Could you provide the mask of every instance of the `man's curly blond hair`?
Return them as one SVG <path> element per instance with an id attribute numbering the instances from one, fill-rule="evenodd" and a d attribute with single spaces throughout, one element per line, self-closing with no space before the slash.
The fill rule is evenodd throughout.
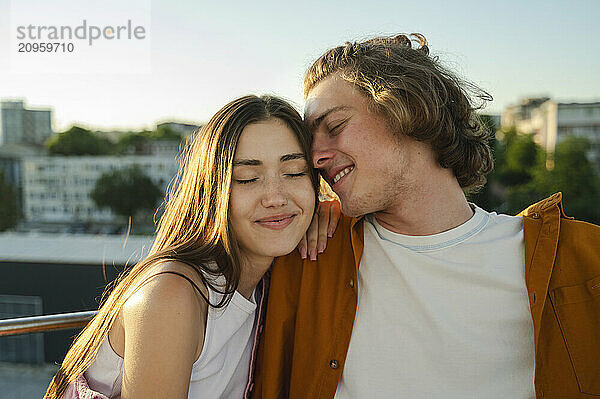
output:
<path id="1" fill-rule="evenodd" d="M 476 110 L 483 108 L 485 102 L 491 100 L 491 96 L 474 85 L 460 79 L 440 64 L 437 57 L 430 56 L 427 41 L 422 34 L 414 33 L 407 35 L 399 35 L 392 37 L 377 37 L 361 42 L 347 43 L 329 50 L 316 60 L 306 73 L 304 81 L 305 98 L 317 84 L 332 75 L 337 74 L 356 88 L 372 101 L 375 110 L 385 119 L 392 131 L 429 144 L 435 152 L 439 165 L 452 170 L 461 187 L 473 190 L 483 186 L 486 180 L 485 176 L 493 169 L 493 159 L 488 142 L 491 134 L 479 120 Z"/>

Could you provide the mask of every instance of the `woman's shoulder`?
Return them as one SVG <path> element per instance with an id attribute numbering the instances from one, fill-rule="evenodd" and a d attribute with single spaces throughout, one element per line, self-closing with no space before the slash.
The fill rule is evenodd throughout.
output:
<path id="1" fill-rule="evenodd" d="M 157 311 L 177 309 L 184 312 L 188 307 L 196 311 L 206 308 L 205 298 L 208 298 L 208 291 L 199 274 L 193 267 L 182 262 L 169 260 L 160 262 L 150 267 L 141 279 L 137 287 L 124 304 L 123 312 L 142 312 L 146 313 L 153 310 Z"/>
<path id="2" fill-rule="evenodd" d="M 171 332 L 178 331 L 178 340 L 192 342 L 202 341 L 208 310 L 208 305 L 204 297 L 208 298 L 208 291 L 194 268 L 181 262 L 171 261 L 163 261 L 152 266 L 140 276 L 140 281 L 128 296 L 117 316 L 115 323 L 110 333 L 110 341 L 116 353 L 122 356 L 125 350 L 126 335 L 137 337 L 136 341 L 161 345 L 162 340 L 169 336 Z"/>
<path id="3" fill-rule="evenodd" d="M 189 386 L 189 378 L 194 362 L 202 351 L 206 326 L 207 304 L 198 291 L 206 290 L 199 277 L 194 275 L 194 269 L 178 262 L 163 262 L 151 266 L 142 276 L 135 290 L 127 299 L 121 310 L 123 323 L 124 375 L 130 376 L 129 390 L 133 385 L 136 392 L 145 392 L 149 380 L 160 386 L 165 387 L 169 384 L 181 384 L 181 388 Z"/>
<path id="4" fill-rule="evenodd" d="M 189 264 L 180 261 L 172 260 L 158 262 L 149 273 L 149 278 L 154 279 L 167 277 L 166 280 L 178 286 L 185 285 L 186 282 L 198 293 L 205 297 L 208 297 L 208 290 L 201 276 L 199 269 Z"/>

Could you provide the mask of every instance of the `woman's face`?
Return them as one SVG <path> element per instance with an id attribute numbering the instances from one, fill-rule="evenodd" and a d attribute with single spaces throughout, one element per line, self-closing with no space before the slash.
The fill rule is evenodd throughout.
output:
<path id="1" fill-rule="evenodd" d="M 308 163 L 293 131 L 280 119 L 271 119 L 266 121 L 250 124 L 243 129 L 235 154 L 229 208 L 229 220 L 231 228 L 244 256 L 252 262 L 271 261 L 270 258 L 287 254 L 294 250 L 308 227 L 313 215 L 315 200 L 315 194 L 308 171 Z"/>

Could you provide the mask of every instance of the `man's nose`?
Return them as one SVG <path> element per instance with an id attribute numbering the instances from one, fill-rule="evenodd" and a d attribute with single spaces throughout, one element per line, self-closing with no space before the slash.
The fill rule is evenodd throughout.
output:
<path id="1" fill-rule="evenodd" d="M 265 207 L 277 207 L 287 205 L 288 201 L 287 194 L 285 190 L 284 185 L 278 178 L 268 179 L 265 183 L 264 192 L 261 203 Z"/>
<path id="2" fill-rule="evenodd" d="M 312 151 L 312 160 L 314 168 L 325 168 L 329 162 L 334 158 L 334 152 L 331 148 L 328 142 L 328 139 L 322 135 L 315 134 L 313 138 Z"/>

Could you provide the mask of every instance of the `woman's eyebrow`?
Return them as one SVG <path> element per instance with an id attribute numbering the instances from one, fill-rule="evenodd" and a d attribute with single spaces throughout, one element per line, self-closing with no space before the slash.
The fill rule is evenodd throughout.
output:
<path id="1" fill-rule="evenodd" d="M 237 166 L 258 166 L 262 165 L 262 161 L 254 159 L 241 159 L 233 161 L 233 165 L 234 167 Z"/>
<path id="2" fill-rule="evenodd" d="M 262 160 L 254 159 L 238 159 L 233 162 L 233 166 L 259 166 L 263 164 Z M 305 160 L 306 158 L 303 153 L 292 153 L 288 154 L 280 156 L 280 162 L 284 162 L 292 160 L 301 159 Z"/>
<path id="3" fill-rule="evenodd" d="M 306 159 L 305 155 L 302 153 L 291 153 L 293 154 L 288 154 L 284 155 L 280 158 L 280 162 L 284 162 L 292 160 L 301 159 Z"/>

